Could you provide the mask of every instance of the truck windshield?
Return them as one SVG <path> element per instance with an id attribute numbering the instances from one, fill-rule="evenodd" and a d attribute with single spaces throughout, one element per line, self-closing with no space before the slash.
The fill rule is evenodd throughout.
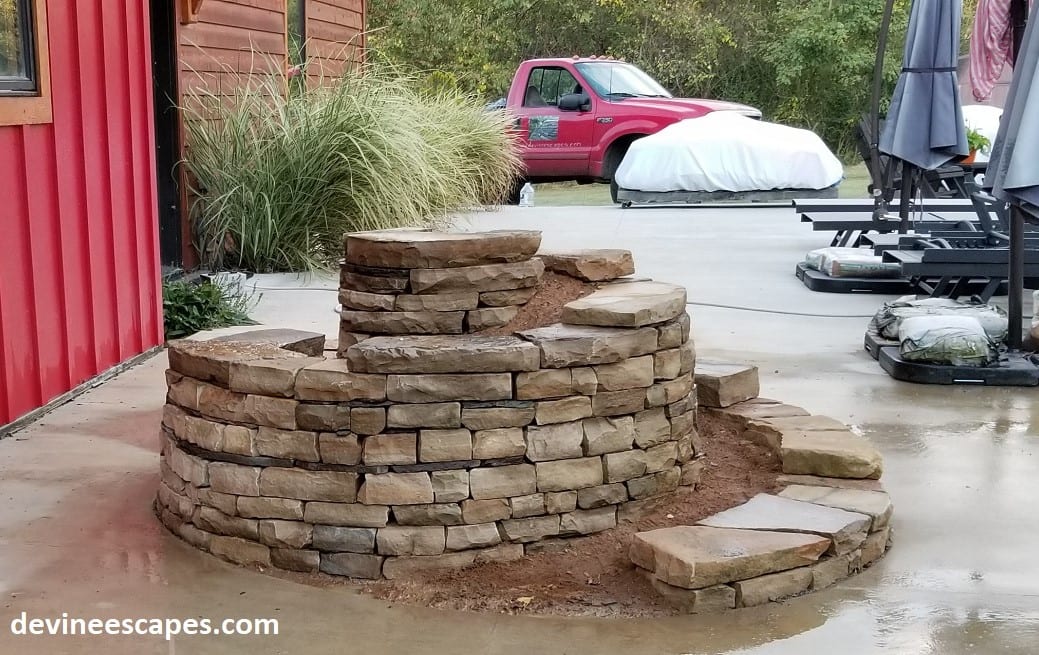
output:
<path id="1" fill-rule="evenodd" d="M 670 93 L 651 77 L 634 65 L 613 61 L 576 63 L 576 67 L 596 93 L 602 97 L 609 98 L 638 97 L 672 97 Z"/>

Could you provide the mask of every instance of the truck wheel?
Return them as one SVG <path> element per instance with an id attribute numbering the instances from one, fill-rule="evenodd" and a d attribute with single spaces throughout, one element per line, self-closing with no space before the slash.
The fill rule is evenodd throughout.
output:
<path id="1" fill-rule="evenodd" d="M 610 186 L 610 193 L 611 199 L 613 203 L 618 204 L 619 187 L 617 182 L 615 178 L 611 178 L 609 186 Z"/>

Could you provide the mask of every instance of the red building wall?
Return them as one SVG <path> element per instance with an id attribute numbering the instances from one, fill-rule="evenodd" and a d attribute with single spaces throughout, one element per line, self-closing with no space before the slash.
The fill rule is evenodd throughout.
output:
<path id="1" fill-rule="evenodd" d="M 161 292 L 159 278 L 148 3 L 105 0 L 47 0 L 53 123 L 0 127 L 0 425 L 4 425 L 109 368 L 162 342 Z"/>

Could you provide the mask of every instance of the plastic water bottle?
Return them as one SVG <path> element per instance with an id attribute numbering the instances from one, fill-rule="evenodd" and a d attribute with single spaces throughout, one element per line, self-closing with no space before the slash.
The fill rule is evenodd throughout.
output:
<path id="1" fill-rule="evenodd" d="M 535 192 L 531 182 L 526 182 L 520 190 L 520 196 L 519 207 L 533 207 L 535 203 Z"/>

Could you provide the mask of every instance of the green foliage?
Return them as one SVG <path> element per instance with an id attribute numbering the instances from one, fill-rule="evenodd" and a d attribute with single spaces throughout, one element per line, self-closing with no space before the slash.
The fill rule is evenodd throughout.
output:
<path id="1" fill-rule="evenodd" d="M 234 285 L 223 286 L 206 281 L 197 282 L 179 281 L 164 281 L 162 289 L 165 336 L 167 340 L 185 337 L 203 330 L 240 325 L 256 324 L 248 317 L 248 313 L 254 306 L 257 300 Z"/>
<path id="2" fill-rule="evenodd" d="M 639 65 L 677 95 L 728 99 L 758 106 L 769 119 L 815 129 L 838 152 L 849 156 L 856 122 L 868 109 L 883 0 L 567 0 L 369 0 L 369 43 L 379 57 L 420 70 L 433 89 L 449 85 L 490 98 L 505 95 L 518 62 L 531 57 L 603 54 L 624 58 Z M 911 0 L 896 0 L 884 71 L 884 103 L 890 98 L 900 67 Z M 964 43 L 972 22 L 977 0 L 964 0 Z"/>
<path id="3" fill-rule="evenodd" d="M 196 180 L 201 202 L 196 202 L 193 225 L 202 262 L 212 269 L 235 268 L 261 272 L 310 270 L 331 267 L 341 256 L 343 234 L 351 231 L 434 224 L 451 212 L 485 202 L 495 202 L 507 195 L 521 164 L 503 112 L 484 112 L 482 103 L 451 87 L 422 92 L 417 81 L 383 68 L 370 67 L 362 71 L 348 72 L 327 88 L 302 89 L 287 96 L 282 92 L 284 79 L 270 78 L 242 87 L 232 99 L 204 96 L 185 107 L 190 146 L 186 164 Z"/>
<path id="4" fill-rule="evenodd" d="M 990 139 L 973 128 L 968 128 L 966 133 L 967 141 L 969 149 L 972 153 L 976 151 L 986 151 L 991 145 Z"/>

